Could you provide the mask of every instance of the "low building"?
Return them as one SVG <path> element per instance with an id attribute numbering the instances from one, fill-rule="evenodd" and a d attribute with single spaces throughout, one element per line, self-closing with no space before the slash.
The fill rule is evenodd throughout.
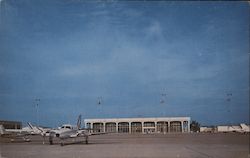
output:
<path id="1" fill-rule="evenodd" d="M 200 132 L 204 132 L 213 133 L 217 131 L 217 128 L 213 126 L 211 127 L 206 127 L 202 126 L 204 127 L 200 127 Z"/>
<path id="2" fill-rule="evenodd" d="M 22 123 L 17 121 L 12 121 L 0 120 L 0 125 L 4 125 L 2 126 L 6 129 L 21 129 L 22 127 Z"/>
<path id="3" fill-rule="evenodd" d="M 239 124 L 241 125 L 231 125 L 217 126 L 217 132 L 249 132 L 250 130 L 250 126 L 243 123 Z"/>
<path id="4" fill-rule="evenodd" d="M 243 123 L 240 124 L 240 125 L 243 131 L 246 132 L 250 132 L 250 125 L 247 125 Z"/>
<path id="5" fill-rule="evenodd" d="M 206 127 L 200 127 L 200 132 L 211 132 L 212 130 L 212 128 Z"/>
<path id="6" fill-rule="evenodd" d="M 100 132 L 104 132 L 125 133 L 162 133 L 183 132 L 190 132 L 190 122 L 191 118 L 189 117 L 157 117 L 155 118 L 121 118 L 99 119 L 86 119 L 84 120 L 85 124 L 85 127 L 91 129 L 91 131 L 95 133 Z"/>

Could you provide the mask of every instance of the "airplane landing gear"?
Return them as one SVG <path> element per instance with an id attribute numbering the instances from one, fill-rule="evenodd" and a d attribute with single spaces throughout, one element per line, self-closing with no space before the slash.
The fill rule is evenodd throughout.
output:
<path id="1" fill-rule="evenodd" d="M 50 145 L 53 145 L 53 136 L 51 134 L 49 137 L 49 141 Z"/>
<path id="2" fill-rule="evenodd" d="M 64 143 L 62 141 L 60 145 L 63 146 L 64 146 Z"/>
<path id="3" fill-rule="evenodd" d="M 88 144 L 88 136 L 85 136 L 85 143 Z"/>

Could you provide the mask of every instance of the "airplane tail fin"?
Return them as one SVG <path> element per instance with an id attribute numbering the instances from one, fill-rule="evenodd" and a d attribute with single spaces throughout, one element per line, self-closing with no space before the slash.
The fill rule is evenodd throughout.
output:
<path id="1" fill-rule="evenodd" d="M 36 126 L 34 126 L 29 122 L 27 123 L 28 125 L 34 133 L 39 134 L 45 132 L 43 130 Z"/>
<path id="2" fill-rule="evenodd" d="M 81 115 L 79 115 L 77 122 L 77 128 L 80 129 L 81 127 Z"/>
<path id="3" fill-rule="evenodd" d="M 5 129 L 2 124 L 1 126 L 0 124 L 0 135 L 6 134 L 5 133 Z"/>
<path id="4" fill-rule="evenodd" d="M 42 134 L 46 132 L 42 129 L 38 127 L 36 128 L 39 130 L 38 133 L 42 133 Z"/>
<path id="5" fill-rule="evenodd" d="M 33 131 L 34 127 L 30 122 L 27 122 L 28 125 Z"/>

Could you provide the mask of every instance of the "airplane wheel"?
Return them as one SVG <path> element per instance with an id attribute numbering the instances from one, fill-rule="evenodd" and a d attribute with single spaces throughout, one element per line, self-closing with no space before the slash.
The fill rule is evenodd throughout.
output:
<path id="1" fill-rule="evenodd" d="M 53 140 L 49 140 L 50 145 L 53 145 Z"/>
<path id="2" fill-rule="evenodd" d="M 64 146 L 64 143 L 61 143 L 61 146 Z"/>
<path id="3" fill-rule="evenodd" d="M 51 134 L 49 136 L 49 141 L 50 145 L 53 145 L 53 136 L 55 135 Z"/>
<path id="4" fill-rule="evenodd" d="M 24 140 L 27 142 L 29 142 L 32 141 L 28 138 Z"/>
<path id="5" fill-rule="evenodd" d="M 88 137 L 85 137 L 85 143 L 88 144 Z"/>

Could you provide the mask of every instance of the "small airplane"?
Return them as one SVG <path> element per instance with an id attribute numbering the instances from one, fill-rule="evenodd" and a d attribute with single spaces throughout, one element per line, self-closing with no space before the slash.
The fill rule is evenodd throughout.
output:
<path id="1" fill-rule="evenodd" d="M 49 136 L 49 141 L 52 146 L 53 142 L 53 138 L 56 137 L 60 139 L 61 141 L 61 146 L 64 146 L 64 142 L 66 139 L 80 137 L 84 137 L 85 139 L 85 143 L 88 144 L 88 136 L 90 135 L 88 130 L 84 129 L 81 129 L 81 115 L 79 115 L 76 126 L 68 124 L 65 124 L 60 127 L 59 128 L 55 130 L 51 130 Z"/>
<path id="2" fill-rule="evenodd" d="M 48 137 L 50 129 L 48 128 L 46 128 L 34 126 L 29 122 L 28 121 L 28 126 L 21 129 L 5 129 L 3 125 L 0 125 L 0 134 L 2 138 L 10 138 L 10 139 L 12 143 L 15 139 L 19 139 L 22 138 L 25 142 L 29 142 L 31 141 L 29 137 L 31 135 L 40 135 L 45 137 L 47 135 Z"/>
<path id="3" fill-rule="evenodd" d="M 27 136 L 34 134 L 36 134 L 36 131 L 33 130 L 27 127 L 26 127 L 22 129 L 5 129 L 3 125 L 0 125 L 0 134 L 2 138 L 10 138 L 11 143 L 12 142 L 16 139 L 23 139 L 23 141 L 28 142 L 30 141 L 30 138 Z"/>
<path id="4" fill-rule="evenodd" d="M 27 123 L 30 129 L 32 129 L 32 132 L 30 133 L 35 134 L 39 134 L 44 137 L 47 136 L 49 136 L 49 134 L 51 130 L 51 128 L 46 128 L 32 125 L 29 121 L 28 123 Z"/>

